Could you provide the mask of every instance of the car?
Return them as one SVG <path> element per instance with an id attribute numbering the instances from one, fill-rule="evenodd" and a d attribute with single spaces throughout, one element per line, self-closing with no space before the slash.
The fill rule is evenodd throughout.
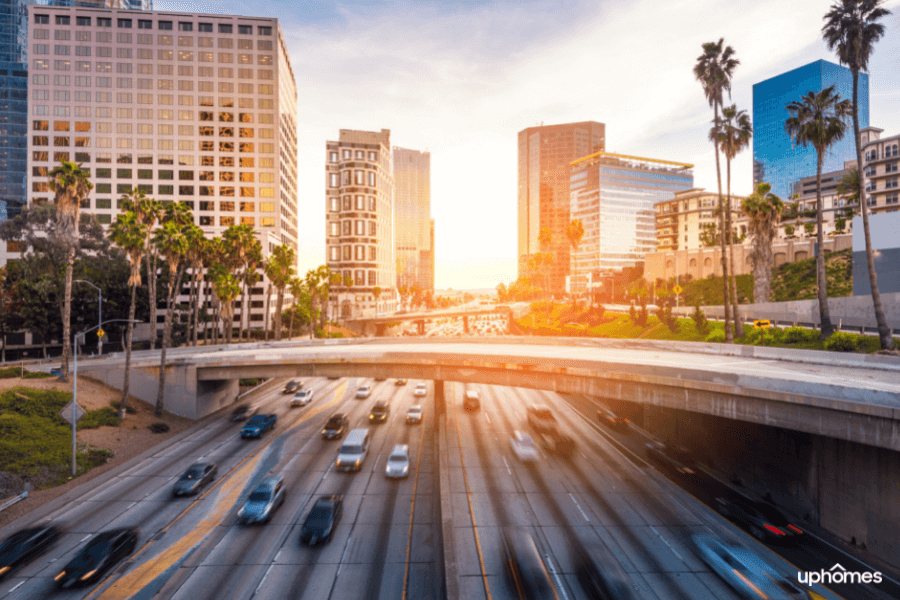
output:
<path id="1" fill-rule="evenodd" d="M 536 432 L 535 435 L 541 448 L 549 454 L 567 459 L 572 458 L 577 450 L 577 443 L 573 437 L 557 432 L 550 433 L 542 432 Z"/>
<path id="2" fill-rule="evenodd" d="M 295 380 L 290 380 L 283 388 L 281 393 L 286 394 L 294 393 L 301 389 L 302 389 L 303 385 L 301 381 Z"/>
<path id="3" fill-rule="evenodd" d="M 745 547 L 720 540 L 710 535 L 699 534 L 691 537 L 699 555 L 709 567 L 742 596 L 748 598 L 766 598 L 774 600 L 807 600 L 811 596 L 788 578 L 781 574 L 757 555 Z"/>
<path id="4" fill-rule="evenodd" d="M 283 503 L 285 493 L 283 476 L 277 475 L 264 478 L 248 497 L 244 505 L 237 514 L 239 523 L 246 525 L 263 522 L 269 522 L 274 511 Z"/>
<path id="5" fill-rule="evenodd" d="M 468 411 L 472 412 L 477 411 L 480 407 L 480 396 L 478 391 L 474 390 L 467 390 L 464 397 L 463 408 Z"/>
<path id="6" fill-rule="evenodd" d="M 312 401 L 313 397 L 313 390 L 309 389 L 297 391 L 291 400 L 290 405 L 291 407 L 304 406 L 308 404 Z"/>
<path id="7" fill-rule="evenodd" d="M 136 548 L 139 532 L 138 528 L 124 527 L 101 532 L 88 541 L 74 557 L 54 578 L 58 587 L 62 589 L 89 584 L 99 579 L 101 575 L 132 553 Z"/>
<path id="8" fill-rule="evenodd" d="M 415 386 L 414 392 L 414 396 L 419 397 L 423 397 L 427 396 L 428 390 L 426 383 L 420 383 Z"/>
<path id="9" fill-rule="evenodd" d="M 610 410 L 605 408 L 600 408 L 597 412 L 597 417 L 599 421 L 614 430 L 624 430 L 628 428 L 629 420 L 623 417 L 618 416 Z"/>
<path id="10" fill-rule="evenodd" d="M 399 379 L 395 379 L 395 382 L 394 382 L 396 386 L 403 386 L 407 384 L 407 379 L 397 378 Z"/>
<path id="11" fill-rule="evenodd" d="M 370 437 L 367 429 L 362 428 L 358 428 L 351 431 L 342 444 L 339 450 L 335 465 L 336 469 L 340 471 L 359 471 L 368 454 L 368 449 L 370 441 Z"/>
<path id="12" fill-rule="evenodd" d="M 236 407 L 231 414 L 230 419 L 232 422 L 243 421 L 255 415 L 258 411 L 258 407 L 254 405 L 243 404 Z"/>
<path id="13" fill-rule="evenodd" d="M 302 526 L 300 536 L 300 541 L 314 547 L 318 542 L 330 540 L 339 521 L 342 513 L 343 496 L 339 495 L 319 496 Z"/>
<path id="14" fill-rule="evenodd" d="M 516 596 L 525 600 L 558 600 L 558 596 L 551 581 L 550 574 L 538 548 L 531 534 L 523 529 L 512 529 L 506 528 L 503 532 L 503 538 L 507 560 L 505 562 L 507 576 L 511 581 L 511 588 L 516 591 Z"/>
<path id="15" fill-rule="evenodd" d="M 366 399 L 370 397 L 371 393 L 371 387 L 367 385 L 363 385 L 358 388 L 355 393 L 355 399 Z"/>
<path id="16" fill-rule="evenodd" d="M 0 580 L 15 569 L 31 561 L 45 552 L 58 541 L 63 532 L 61 528 L 55 525 L 45 525 L 24 529 L 12 534 L 0 543 Z"/>
<path id="17" fill-rule="evenodd" d="M 348 418 L 342 413 L 334 413 L 326 423 L 322 431 L 323 438 L 327 440 L 336 439 L 343 435 L 348 425 Z"/>
<path id="18" fill-rule="evenodd" d="M 573 561 L 577 580 L 588 598 L 594 598 L 604 600 L 633 600 L 633 596 L 629 590 L 627 574 L 618 565 L 616 560 L 611 555 L 607 561 L 602 561 L 597 558 L 598 551 L 596 547 L 583 546 L 579 548 L 573 548 Z"/>
<path id="19" fill-rule="evenodd" d="M 686 448 L 675 446 L 668 446 L 660 442 L 651 442 L 646 444 L 647 454 L 648 459 L 664 470 L 676 475 L 685 476 L 693 476 L 697 474 L 699 470 L 690 455 L 690 453 Z"/>
<path id="20" fill-rule="evenodd" d="M 794 525 L 774 506 L 764 501 L 755 499 L 735 490 L 728 497 L 722 496 L 714 498 L 714 505 L 716 510 L 725 517 L 733 520 L 746 529 L 757 539 L 764 542 L 776 542 L 781 543 L 795 541 L 803 532 L 800 528 Z"/>
<path id="21" fill-rule="evenodd" d="M 529 434 L 521 431 L 515 430 L 510 439 L 510 444 L 513 452 L 520 461 L 525 462 L 536 462 L 539 458 L 537 448 L 533 440 Z"/>
<path id="22" fill-rule="evenodd" d="M 384 377 L 376 377 L 375 376 L 374 381 L 379 382 L 384 381 L 387 379 Z"/>
<path id="23" fill-rule="evenodd" d="M 277 415 L 273 414 L 267 414 L 265 415 L 255 415 L 246 423 L 242 429 L 240 434 L 242 438 L 260 438 L 262 434 L 269 429 L 273 428 L 277 420 Z"/>
<path id="24" fill-rule="evenodd" d="M 409 458 L 409 446 L 405 444 L 396 444 L 392 450 L 387 460 L 385 475 L 389 478 L 403 478 L 408 476 L 410 467 Z"/>
<path id="25" fill-rule="evenodd" d="M 406 424 L 418 424 L 422 422 L 423 415 L 422 406 L 420 405 L 411 405 L 407 412 L 406 419 Z"/>
<path id="26" fill-rule="evenodd" d="M 213 481 L 217 473 L 217 465 L 214 463 L 195 463 L 188 468 L 175 483 L 172 489 L 172 496 L 176 497 L 184 495 L 196 495 L 205 486 Z"/>
<path id="27" fill-rule="evenodd" d="M 384 400 L 379 400 L 374 405 L 369 415 L 369 421 L 375 423 L 381 423 L 386 421 L 390 412 L 390 406 L 388 402 Z"/>
<path id="28" fill-rule="evenodd" d="M 534 404 L 527 407 L 527 419 L 530 426 L 536 431 L 541 432 L 552 433 L 557 430 L 557 425 L 556 420 L 549 408 L 545 406 Z"/>

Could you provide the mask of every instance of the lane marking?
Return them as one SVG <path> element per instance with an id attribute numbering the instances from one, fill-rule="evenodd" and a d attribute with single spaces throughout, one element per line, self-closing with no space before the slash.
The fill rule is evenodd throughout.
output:
<path id="1" fill-rule="evenodd" d="M 558 573 L 555 569 L 549 554 L 545 554 L 546 561 L 549 568 L 553 576 L 557 583 L 557 586 L 562 594 L 562 595 L 565 600 L 569 600 L 566 592 Z"/>
<path id="2" fill-rule="evenodd" d="M 649 526 L 650 530 L 654 532 L 657 536 L 673 553 L 677 557 L 683 562 L 685 562 L 683 558 L 669 543 L 653 526 Z"/>
<path id="3" fill-rule="evenodd" d="M 512 472 L 505 456 L 502 456 L 504 463 L 509 474 L 511 475 L 513 474 Z"/>
<path id="4" fill-rule="evenodd" d="M 255 597 L 260 590 L 264 583 L 267 577 L 274 566 L 273 563 L 267 570 L 260 582 L 254 591 L 251 597 Z"/>
<path id="5" fill-rule="evenodd" d="M 78 542 L 83 542 L 90 538 L 93 534 L 89 534 L 87 535 Z"/>
<path id="6" fill-rule="evenodd" d="M 8 593 L 11 593 L 23 585 L 24 585 L 25 581 L 22 581 L 20 582 L 9 590 Z"/>
<path id="7" fill-rule="evenodd" d="M 569 493 L 569 495 L 576 506 L 581 513 L 584 518 L 587 522 L 590 522 L 590 518 L 588 516 L 582 508 L 575 497 L 572 493 Z"/>
<path id="8" fill-rule="evenodd" d="M 492 419 L 491 421 L 490 417 L 488 413 L 485 413 L 486 420 L 491 424 L 492 424 Z"/>
<path id="9" fill-rule="evenodd" d="M 411 503 L 410 521 L 406 554 L 406 561 L 404 577 L 404 585 L 402 595 L 402 600 L 406 600 L 407 596 L 412 538 L 414 519 L 414 515 L 418 480 L 420 473 L 420 464 L 424 442 L 424 435 L 425 427 L 423 418 L 420 436 L 418 456 L 416 466 L 416 477 L 414 481 L 414 486 Z"/>
<path id="10" fill-rule="evenodd" d="M 343 553 L 337 570 L 335 576 L 335 582 L 339 574 L 344 563 L 347 554 L 350 548 L 350 544 L 352 540 L 352 532 L 348 537 L 347 541 L 345 545 L 345 549 Z"/>

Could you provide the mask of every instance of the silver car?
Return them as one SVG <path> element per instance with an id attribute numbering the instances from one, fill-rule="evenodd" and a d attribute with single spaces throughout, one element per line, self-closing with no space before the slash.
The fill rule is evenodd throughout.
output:
<path id="1" fill-rule="evenodd" d="M 536 462 L 539 458 L 537 448 L 531 436 L 527 433 L 516 430 L 510 440 L 510 444 L 513 452 L 520 461 L 525 462 Z"/>
<path id="2" fill-rule="evenodd" d="M 742 596 L 748 598 L 768 598 L 772 600 L 804 600 L 810 597 L 786 577 L 780 574 L 760 557 L 745 547 L 722 541 L 710 535 L 694 535 L 693 540 L 701 557 L 707 565 Z"/>
<path id="3" fill-rule="evenodd" d="M 247 525 L 255 523 L 267 522 L 271 519 L 272 513 L 284 502 L 284 487 L 283 476 L 275 475 L 264 479 L 251 493 L 244 505 L 239 511 L 237 516 L 240 523 Z"/>
<path id="4" fill-rule="evenodd" d="M 313 389 L 307 389 L 305 390 L 301 390 L 295 393 L 295 394 L 292 398 L 290 405 L 292 407 L 300 406 L 304 406 L 308 404 L 312 401 L 313 397 Z"/>
<path id="5" fill-rule="evenodd" d="M 412 405 L 408 410 L 406 417 L 406 424 L 417 424 L 422 422 L 423 414 L 421 405 Z"/>
<path id="6" fill-rule="evenodd" d="M 403 478 L 408 476 L 410 467 L 409 460 L 409 446 L 404 444 L 395 445 L 388 458 L 385 473 L 386 477 L 391 478 Z"/>
<path id="7" fill-rule="evenodd" d="M 364 385 L 359 387 L 355 393 L 355 399 L 367 399 L 371 394 L 371 387 L 367 385 Z"/>

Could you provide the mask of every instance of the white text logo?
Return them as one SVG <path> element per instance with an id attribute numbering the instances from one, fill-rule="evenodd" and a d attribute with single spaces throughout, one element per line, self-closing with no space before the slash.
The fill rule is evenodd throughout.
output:
<path id="1" fill-rule="evenodd" d="M 810 587 L 816 584 L 857 584 L 861 583 L 866 584 L 880 584 L 882 581 L 882 572 L 855 572 L 846 570 L 841 564 L 835 564 L 831 569 L 816 571 L 798 572 L 798 581 Z"/>

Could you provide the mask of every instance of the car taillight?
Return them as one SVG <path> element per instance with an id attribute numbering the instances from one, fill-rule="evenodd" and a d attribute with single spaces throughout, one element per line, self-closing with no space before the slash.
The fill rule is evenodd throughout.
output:
<path id="1" fill-rule="evenodd" d="M 769 524 L 764 524 L 764 527 L 769 531 L 777 535 L 783 536 L 787 534 L 786 533 L 780 529 Z"/>
<path id="2" fill-rule="evenodd" d="M 796 533 L 801 534 L 803 533 L 802 530 L 795 526 L 791 524 L 789 524 L 788 527 L 790 529 Z"/>

